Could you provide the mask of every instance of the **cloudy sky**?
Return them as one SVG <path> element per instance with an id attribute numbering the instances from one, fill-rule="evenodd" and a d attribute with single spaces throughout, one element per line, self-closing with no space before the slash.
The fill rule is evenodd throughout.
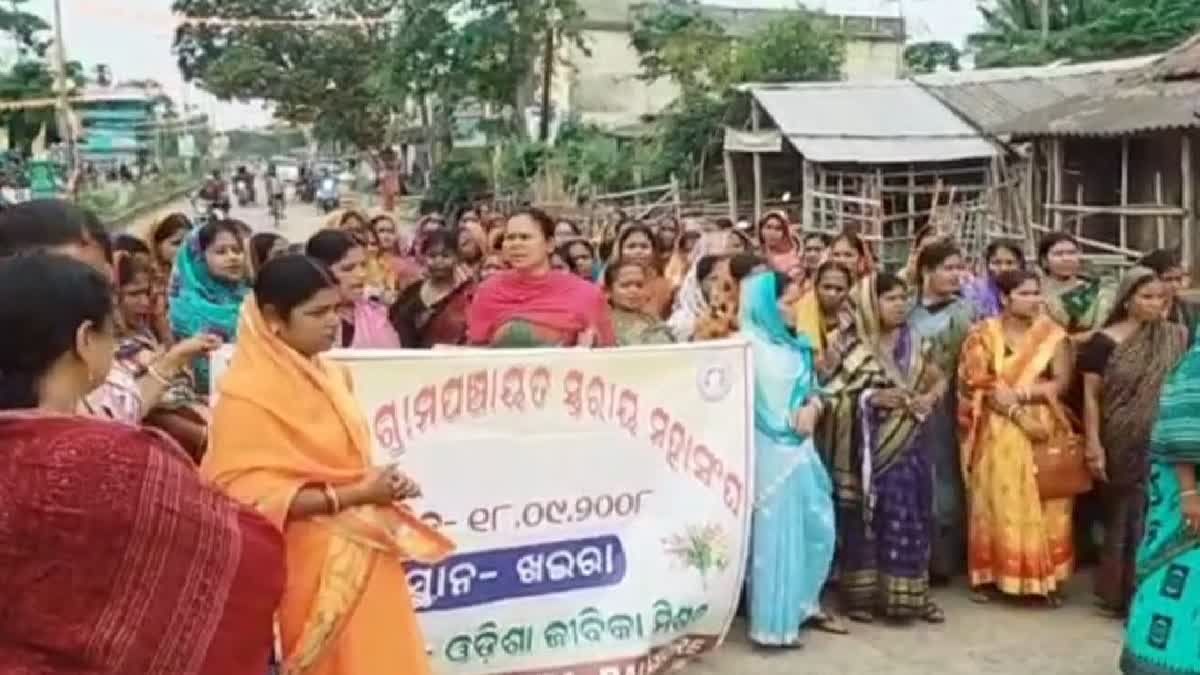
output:
<path id="1" fill-rule="evenodd" d="M 170 50 L 174 27 L 170 11 L 170 0 L 61 0 L 63 6 L 65 39 L 69 57 L 90 65 L 107 63 L 118 79 L 156 78 L 176 100 L 184 100 L 213 116 L 219 126 L 226 128 L 267 123 L 271 117 L 258 103 L 237 104 L 221 103 L 194 88 L 185 88 Z M 961 44 L 966 35 L 977 27 L 978 17 L 974 0 L 806 0 L 807 6 L 835 13 L 875 13 L 894 16 L 902 11 L 909 20 L 909 32 L 914 40 L 942 39 Z M 713 0 L 712 4 L 735 6 L 787 7 L 796 6 L 796 0 Z M 29 0 L 30 11 L 51 19 L 53 0 Z"/>

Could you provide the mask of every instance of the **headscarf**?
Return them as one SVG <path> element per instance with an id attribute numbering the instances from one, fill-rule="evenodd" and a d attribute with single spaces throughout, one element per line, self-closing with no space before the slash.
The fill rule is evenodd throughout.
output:
<path id="1" fill-rule="evenodd" d="M 694 249 L 688 272 L 675 297 L 672 314 L 667 321 L 677 341 L 683 342 L 691 340 L 695 332 L 696 321 L 708 311 L 709 304 L 703 293 L 703 288 L 698 275 L 698 264 L 701 259 L 711 255 L 724 255 L 727 251 L 730 234 L 726 231 L 704 233 Z"/>
<path id="2" fill-rule="evenodd" d="M 743 281 L 740 302 L 740 328 L 742 335 L 749 339 L 753 351 L 755 367 L 755 428 L 776 437 L 797 442 L 801 440 L 790 427 L 787 417 L 769 414 L 781 410 L 796 410 L 808 399 L 815 385 L 813 374 L 813 346 L 807 336 L 793 334 L 780 311 L 778 303 L 778 281 L 775 273 L 761 273 Z M 779 400 L 783 392 L 787 392 L 785 400 Z"/>
<path id="3" fill-rule="evenodd" d="M 1178 363 L 1186 348 L 1187 332 L 1185 327 L 1160 319 L 1141 323 L 1135 331 L 1113 349 L 1103 375 L 1101 397 L 1101 442 L 1107 454 L 1109 483 L 1123 488 L 1145 479 L 1148 469 L 1145 447 L 1151 436 L 1154 421 L 1157 416 L 1163 382 Z M 1153 270 L 1143 267 L 1135 267 L 1122 279 L 1117 292 L 1114 309 L 1104 326 L 1110 326 L 1127 318 L 1128 312 L 1125 307 L 1140 285 L 1158 277 Z"/>
<path id="4" fill-rule="evenodd" d="M 877 360 L 885 373 L 894 385 L 915 394 L 919 377 L 924 370 L 924 365 L 921 361 L 923 355 L 920 338 L 908 324 L 900 327 L 896 351 L 909 353 L 913 361 L 908 368 L 901 368 L 893 353 L 882 348 L 882 321 L 877 288 L 878 276 L 873 274 L 860 281 L 855 292 L 855 325 L 859 338 Z"/>
<path id="5" fill-rule="evenodd" d="M 689 270 L 696 259 L 696 252 L 699 245 L 694 246 L 690 254 L 686 254 L 682 249 L 684 241 L 689 234 L 697 234 L 702 233 L 701 223 L 694 219 L 685 219 L 682 223 L 678 234 L 673 245 L 673 250 L 664 270 L 663 274 L 671 283 L 674 288 L 678 289 L 683 284 Z"/>
<path id="6" fill-rule="evenodd" d="M 481 265 L 489 252 L 490 246 L 488 236 L 479 222 L 474 220 L 466 220 L 460 226 L 460 231 L 466 232 L 479 248 L 480 254 L 479 260 L 474 263 L 468 263 L 464 260 L 461 264 L 473 275 L 478 274 L 478 269 Z"/>
<path id="7" fill-rule="evenodd" d="M 211 274 L 199 241 L 200 229 L 196 229 L 188 237 L 179 250 L 173 270 L 169 290 L 169 316 L 172 333 L 176 339 L 186 339 L 204 333 L 216 335 L 226 342 L 233 342 L 237 335 L 238 315 L 242 302 L 249 290 L 245 282 L 232 283 L 218 279 Z M 194 362 L 197 392 L 208 393 L 209 366 L 207 357 L 200 357 Z"/>
<path id="8" fill-rule="evenodd" d="M 759 221 L 757 229 L 757 234 L 762 251 L 770 267 L 776 271 L 790 273 L 793 269 L 802 265 L 802 246 L 792 231 L 789 219 L 785 212 L 777 210 L 766 213 Z M 783 226 L 783 235 L 788 244 L 787 250 L 780 252 L 771 251 L 768 247 L 763 236 L 763 225 L 771 218 L 779 219 Z"/>
<path id="9" fill-rule="evenodd" d="M 487 344 L 504 324 L 514 320 L 522 320 L 566 333 L 578 334 L 590 329 L 597 331 L 597 346 L 611 346 L 615 344 L 615 336 L 603 291 L 599 287 L 572 274 L 553 270 L 538 276 L 514 270 L 498 273 L 482 284 L 475 296 L 468 315 L 468 339 L 471 344 Z"/>
<path id="10" fill-rule="evenodd" d="M 805 336 L 809 341 L 816 356 L 820 358 L 827 347 L 826 322 L 815 287 L 803 293 L 795 307 L 794 314 L 797 334 Z"/>

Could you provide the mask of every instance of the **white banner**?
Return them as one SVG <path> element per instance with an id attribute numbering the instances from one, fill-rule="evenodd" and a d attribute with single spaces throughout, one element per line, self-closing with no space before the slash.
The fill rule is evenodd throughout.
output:
<path id="1" fill-rule="evenodd" d="M 733 341 L 621 350 L 457 350 L 430 352 L 339 352 L 334 357 L 351 367 L 357 395 L 373 428 L 380 462 L 397 462 L 421 483 L 426 497 L 412 505 L 427 520 L 439 524 L 458 544 L 456 555 L 436 567 L 410 566 L 409 580 L 431 651 L 434 672 L 447 675 L 651 675 L 720 644 L 733 618 L 745 571 L 752 499 L 752 392 L 748 346 Z"/>

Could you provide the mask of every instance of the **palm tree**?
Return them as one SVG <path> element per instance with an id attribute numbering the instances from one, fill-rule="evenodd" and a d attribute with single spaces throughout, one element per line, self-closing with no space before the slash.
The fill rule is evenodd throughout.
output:
<path id="1" fill-rule="evenodd" d="M 1113 2 L 1109 0 L 980 0 L 978 7 L 985 24 L 984 30 L 968 36 L 968 46 L 975 54 L 977 67 L 985 67 L 1043 64 L 1067 56 L 1070 33 L 1111 11 Z M 1049 23 L 1049 40 L 1043 34 L 1043 3 L 1050 3 L 1045 12 Z"/>

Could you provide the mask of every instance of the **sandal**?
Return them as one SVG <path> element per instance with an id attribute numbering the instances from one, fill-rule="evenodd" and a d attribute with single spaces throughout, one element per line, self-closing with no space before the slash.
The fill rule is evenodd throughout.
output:
<path id="1" fill-rule="evenodd" d="M 868 624 L 874 623 L 875 617 L 873 613 L 867 610 L 854 610 L 846 613 L 846 617 L 852 621 L 857 623 Z"/>
<path id="2" fill-rule="evenodd" d="M 944 612 L 937 604 L 932 601 L 928 601 L 919 615 L 919 618 L 929 624 L 944 624 L 947 620 Z"/>
<path id="3" fill-rule="evenodd" d="M 973 589 L 969 596 L 970 601 L 977 604 L 990 604 L 994 598 L 992 592 L 985 588 Z"/>
<path id="4" fill-rule="evenodd" d="M 850 632 L 847 626 L 836 616 L 826 611 L 822 611 L 810 618 L 808 623 L 812 628 L 828 633 L 838 635 L 848 635 Z"/>

